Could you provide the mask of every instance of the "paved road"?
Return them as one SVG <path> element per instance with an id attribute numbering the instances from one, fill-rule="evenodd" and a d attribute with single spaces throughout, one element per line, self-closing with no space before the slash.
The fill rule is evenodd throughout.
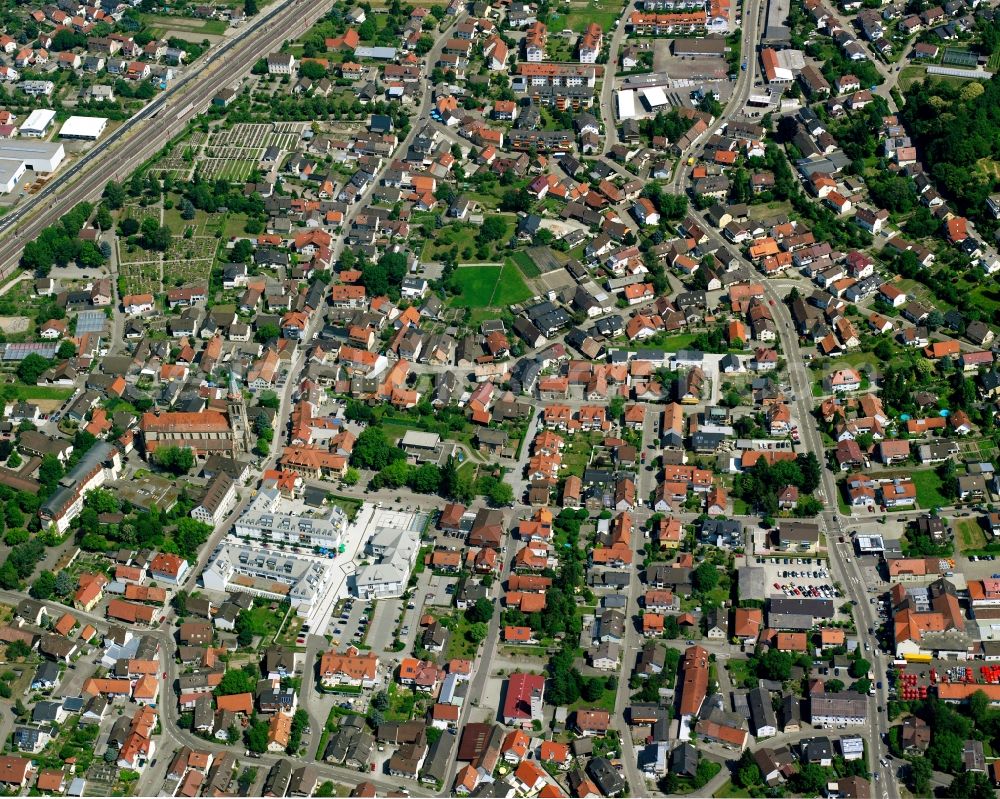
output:
<path id="1" fill-rule="evenodd" d="M 204 110 L 213 96 L 249 70 L 258 59 L 306 30 L 328 10 L 328 3 L 323 0 L 284 0 L 263 13 L 258 19 L 208 54 L 170 88 L 62 173 L 56 176 L 43 191 L 0 220 L 0 279 L 10 274 L 17 266 L 23 246 L 81 201 L 97 199 L 110 179 L 122 179 L 157 152 L 193 118 Z"/>
<path id="2" fill-rule="evenodd" d="M 763 12 L 765 5 L 763 0 L 746 0 L 743 7 L 741 49 L 741 58 L 747 65 L 747 69 L 738 73 L 733 92 L 720 117 L 719 123 L 740 117 L 754 85 L 759 67 L 756 52 L 761 30 Z M 679 155 L 674 176 L 670 184 L 676 194 L 684 194 L 689 171 L 686 167 L 686 161 L 716 129 L 719 125 L 712 125 L 698 137 Z"/>
<path id="3" fill-rule="evenodd" d="M 600 98 L 600 111 L 604 121 L 605 135 L 602 153 L 606 153 L 619 142 L 618 131 L 616 122 L 614 98 L 615 73 L 618 68 L 620 46 L 626 37 L 625 31 L 626 21 L 634 7 L 631 2 L 626 2 L 610 40 L 607 61 L 604 66 L 605 73 Z"/>

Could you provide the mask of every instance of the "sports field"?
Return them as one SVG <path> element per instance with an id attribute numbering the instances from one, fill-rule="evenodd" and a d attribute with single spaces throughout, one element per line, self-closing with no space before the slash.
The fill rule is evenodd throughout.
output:
<path id="1" fill-rule="evenodd" d="M 455 279 L 461 287 L 461 292 L 453 297 L 451 301 L 452 306 L 466 308 L 503 308 L 523 301 L 531 297 L 532 293 L 520 272 L 513 264 L 502 265 L 477 265 L 460 267 L 455 274 Z"/>

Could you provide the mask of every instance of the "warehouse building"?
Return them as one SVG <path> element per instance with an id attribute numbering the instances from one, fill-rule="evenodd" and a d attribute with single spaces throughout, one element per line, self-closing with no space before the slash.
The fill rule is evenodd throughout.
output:
<path id="1" fill-rule="evenodd" d="M 56 115 L 55 111 L 48 109 L 35 109 L 27 118 L 20 128 L 21 135 L 34 138 L 41 138 L 46 135 L 54 120 Z"/>
<path id="2" fill-rule="evenodd" d="M 0 194 L 8 194 L 14 190 L 26 170 L 26 165 L 23 160 L 13 159 L 0 159 Z"/>
<path id="3" fill-rule="evenodd" d="M 41 173 L 49 173 L 55 171 L 65 158 L 65 150 L 61 143 L 39 141 L 35 142 L 20 140 L 0 140 L 0 159 L 7 160 L 22 161 L 26 168 Z"/>
<path id="4" fill-rule="evenodd" d="M 96 141 L 104 131 L 108 120 L 100 117 L 71 116 L 64 123 L 59 133 L 59 138 L 90 141 Z"/>

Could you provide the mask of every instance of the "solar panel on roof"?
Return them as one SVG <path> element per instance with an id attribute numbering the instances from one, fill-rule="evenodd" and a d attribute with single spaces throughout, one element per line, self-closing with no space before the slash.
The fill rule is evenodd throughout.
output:
<path id="1" fill-rule="evenodd" d="M 3 345 L 3 354 L 2 356 L 4 361 L 18 361 L 22 360 L 31 354 L 38 354 L 43 357 L 50 358 L 54 357 L 58 349 L 58 344 L 42 342 L 22 342 L 18 343 L 10 343 Z"/>

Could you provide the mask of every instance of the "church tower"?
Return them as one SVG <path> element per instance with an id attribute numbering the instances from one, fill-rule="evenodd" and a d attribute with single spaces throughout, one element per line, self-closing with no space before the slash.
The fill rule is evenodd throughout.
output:
<path id="1" fill-rule="evenodd" d="M 233 444 L 233 456 L 251 451 L 251 435 L 244 396 L 233 371 L 230 369 L 230 376 L 227 400 L 229 421 L 232 430 Z"/>

